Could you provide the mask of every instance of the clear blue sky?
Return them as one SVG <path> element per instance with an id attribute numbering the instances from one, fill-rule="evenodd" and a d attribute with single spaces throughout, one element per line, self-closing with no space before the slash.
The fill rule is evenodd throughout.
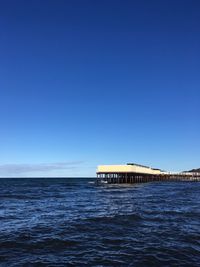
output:
<path id="1" fill-rule="evenodd" d="M 0 176 L 95 176 L 96 164 L 116 164 L 134 162 L 170 170 L 186 170 L 200 166 L 200 5 L 199 0 L 138 1 L 114 0 L 88 1 L 76 0 L 64 1 L 38 0 L 30 1 L 0 0 Z"/>

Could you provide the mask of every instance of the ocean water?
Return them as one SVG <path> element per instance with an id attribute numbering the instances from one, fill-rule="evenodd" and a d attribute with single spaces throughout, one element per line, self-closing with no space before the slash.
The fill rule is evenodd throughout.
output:
<path id="1" fill-rule="evenodd" d="M 144 266 L 148 267 L 155 266 L 200 266 L 200 182 L 160 182 L 130 185 L 112 185 L 96 186 L 93 179 L 60 179 L 0 179 L 0 266 Z"/>

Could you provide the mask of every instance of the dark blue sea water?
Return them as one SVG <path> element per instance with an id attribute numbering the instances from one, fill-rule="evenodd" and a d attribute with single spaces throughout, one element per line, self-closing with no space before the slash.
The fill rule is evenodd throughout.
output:
<path id="1" fill-rule="evenodd" d="M 118 185 L 95 186 L 92 179 L 0 179 L 0 266 L 144 266 L 148 267 L 155 266 L 200 266 L 200 182 L 160 182 L 132 185 Z"/>

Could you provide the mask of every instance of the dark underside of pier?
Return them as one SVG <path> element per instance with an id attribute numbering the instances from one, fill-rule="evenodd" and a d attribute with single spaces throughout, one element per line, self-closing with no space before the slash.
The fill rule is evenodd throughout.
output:
<path id="1" fill-rule="evenodd" d="M 190 175 L 182 173 L 180 174 L 155 174 L 133 173 L 97 173 L 97 184 L 105 183 L 112 184 L 131 183 L 129 184 L 136 183 L 141 183 L 159 181 L 200 181 L 200 173 L 196 174 L 192 174 Z"/>

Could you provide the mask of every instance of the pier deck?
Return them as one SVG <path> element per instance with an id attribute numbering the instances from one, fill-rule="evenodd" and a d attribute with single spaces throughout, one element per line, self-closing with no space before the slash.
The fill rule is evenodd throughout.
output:
<path id="1" fill-rule="evenodd" d="M 159 169 L 155 169 L 148 167 L 140 165 L 134 164 L 128 164 L 126 165 L 109 165 L 99 166 L 97 170 L 97 184 L 100 183 L 117 184 L 128 183 L 132 184 L 133 183 L 141 183 L 161 181 L 200 181 L 200 173 L 185 172 L 177 173 L 171 173 L 163 171 Z"/>

